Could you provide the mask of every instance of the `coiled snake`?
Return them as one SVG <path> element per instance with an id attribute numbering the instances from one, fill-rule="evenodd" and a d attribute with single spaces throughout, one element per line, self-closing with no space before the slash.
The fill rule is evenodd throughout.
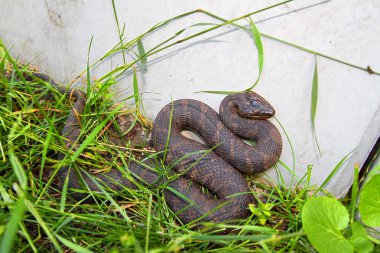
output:
<path id="1" fill-rule="evenodd" d="M 166 164 L 175 164 L 174 171 L 183 174 L 173 181 L 161 176 L 153 169 L 156 165 L 151 161 L 137 162 L 131 161 L 128 169 L 137 180 L 152 186 L 157 186 L 169 182 L 164 193 L 167 204 L 178 216 L 183 223 L 189 223 L 195 220 L 219 222 L 244 218 L 249 215 L 248 204 L 256 202 L 242 173 L 249 174 L 260 173 L 272 167 L 279 159 L 282 149 L 282 140 L 278 129 L 267 119 L 274 115 L 274 109 L 265 99 L 253 92 L 245 92 L 226 96 L 220 105 L 219 114 L 209 106 L 199 101 L 188 99 L 177 100 L 163 107 L 157 116 L 153 125 L 152 138 L 155 150 L 165 153 L 164 159 Z M 66 90 L 59 86 L 49 77 L 40 73 L 33 73 L 36 77 L 49 82 L 61 92 L 70 93 L 76 100 L 63 129 L 62 135 L 65 139 L 66 148 L 70 149 L 79 137 L 81 130 L 79 116 L 83 114 L 86 101 L 86 94 L 76 89 Z M 91 190 L 99 190 L 94 181 L 82 172 L 80 176 L 77 171 L 66 166 L 59 170 L 58 175 L 60 182 L 64 182 L 67 176 L 69 181 L 68 186 L 72 188 L 82 188 L 82 179 Z M 96 176 L 111 188 L 117 190 L 121 190 L 123 185 L 132 189 L 137 187 L 117 169 L 113 169 L 108 172 Z M 180 132 L 190 129 L 200 135 L 207 145 L 201 143 L 185 137 Z M 215 197 L 204 193 L 200 186 L 207 188 Z M 256 143 L 252 146 L 246 143 L 242 139 L 252 140 Z M 58 160 L 64 159 L 66 154 L 59 154 Z"/>

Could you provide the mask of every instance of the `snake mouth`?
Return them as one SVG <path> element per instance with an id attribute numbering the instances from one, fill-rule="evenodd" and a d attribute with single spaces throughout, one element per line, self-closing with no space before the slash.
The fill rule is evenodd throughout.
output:
<path id="1" fill-rule="evenodd" d="M 275 112 L 273 108 L 256 108 L 258 109 L 248 112 L 244 112 L 238 111 L 238 113 L 241 117 L 249 119 L 258 120 L 263 120 L 268 119 L 274 116 Z"/>
<path id="2" fill-rule="evenodd" d="M 275 111 L 272 106 L 269 107 L 261 108 L 258 114 L 258 118 L 259 117 L 262 119 L 266 119 L 271 117 L 274 116 L 275 112 Z"/>

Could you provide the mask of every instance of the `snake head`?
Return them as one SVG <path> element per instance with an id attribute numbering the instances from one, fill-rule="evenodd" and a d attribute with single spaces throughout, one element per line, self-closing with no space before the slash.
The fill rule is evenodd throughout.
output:
<path id="1" fill-rule="evenodd" d="M 254 92 L 245 92 L 247 93 L 242 93 L 244 94 L 244 98 L 241 104 L 238 105 L 239 110 L 238 111 L 239 114 L 244 117 L 254 119 L 267 119 L 273 116 L 274 116 L 275 112 L 274 108 L 272 107 L 268 101 L 267 101 L 262 97 L 261 96 Z"/>

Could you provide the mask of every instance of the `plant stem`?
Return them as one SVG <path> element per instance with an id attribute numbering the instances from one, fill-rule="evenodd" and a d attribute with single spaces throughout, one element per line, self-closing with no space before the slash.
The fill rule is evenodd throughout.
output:
<path id="1" fill-rule="evenodd" d="M 356 163 L 355 162 L 354 169 L 354 176 L 353 183 L 351 191 L 351 202 L 350 206 L 351 212 L 350 222 L 353 223 L 354 221 L 355 212 L 356 208 L 356 204 L 358 189 L 358 181 L 359 169 L 359 165 Z"/>

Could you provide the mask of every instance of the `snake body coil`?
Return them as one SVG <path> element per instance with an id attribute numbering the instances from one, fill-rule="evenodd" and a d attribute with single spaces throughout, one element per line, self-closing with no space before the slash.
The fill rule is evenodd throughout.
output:
<path id="1" fill-rule="evenodd" d="M 254 174 L 262 172 L 272 167 L 279 159 L 282 149 L 282 142 L 280 133 L 274 125 L 266 119 L 274 115 L 274 109 L 265 99 L 253 92 L 228 95 L 221 103 L 219 114 L 209 106 L 199 101 L 188 99 L 177 100 L 163 107 L 155 119 L 152 134 L 154 148 L 158 151 L 163 151 L 165 163 L 173 165 L 174 170 L 182 175 L 170 182 L 155 171 L 149 168 L 155 167 L 154 163 L 148 160 L 143 163 L 131 161 L 128 169 L 136 179 L 152 186 L 157 186 L 167 182 L 169 187 L 175 190 L 164 190 L 165 199 L 169 207 L 176 213 L 182 222 L 188 223 L 198 219 L 205 221 L 219 222 L 244 218 L 249 215 L 248 204 L 255 202 L 246 181 L 241 173 Z M 62 135 L 65 139 L 66 148 L 71 149 L 78 139 L 81 131 L 78 115 L 82 115 L 87 101 L 84 93 L 74 89 L 66 92 L 71 94 L 76 100 L 64 127 Z M 100 189 L 86 173 L 80 173 L 66 165 L 58 171 L 58 177 L 62 183 L 68 177 L 70 188 L 82 188 L 83 181 L 93 191 Z M 109 172 L 97 175 L 98 179 L 113 189 L 120 190 L 124 187 L 135 188 L 137 187 L 117 169 L 113 169 Z M 189 129 L 199 135 L 207 145 L 198 142 L 183 136 L 181 132 Z M 200 186 L 207 188 L 213 194 L 205 194 Z M 248 145 L 243 139 L 253 140 L 255 145 Z M 46 81 L 55 82 L 45 76 L 36 76 Z M 64 159 L 65 155 L 60 153 L 59 160 Z"/>

